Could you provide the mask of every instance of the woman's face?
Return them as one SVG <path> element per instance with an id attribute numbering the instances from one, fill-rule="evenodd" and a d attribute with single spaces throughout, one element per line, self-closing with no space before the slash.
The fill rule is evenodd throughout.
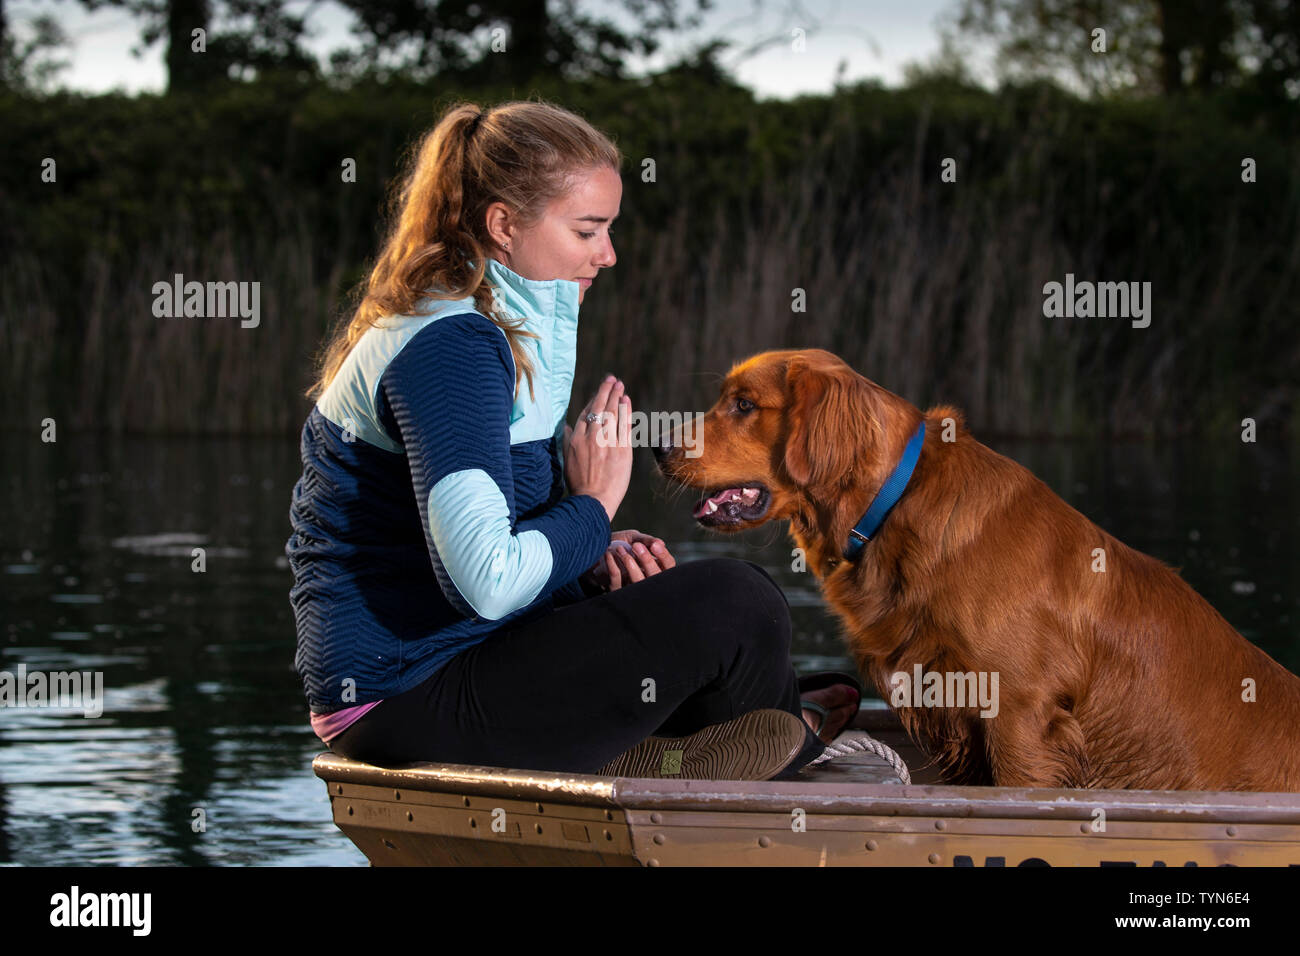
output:
<path id="1" fill-rule="evenodd" d="M 617 171 L 609 167 L 600 167 L 579 175 L 572 189 L 551 203 L 540 221 L 526 230 L 513 221 L 505 204 L 495 202 L 487 211 L 487 229 L 498 245 L 494 258 L 524 278 L 543 281 L 561 279 L 579 282 L 579 303 L 600 270 L 614 265 L 616 261 L 611 235 L 611 224 L 619 215 L 622 187 Z"/>

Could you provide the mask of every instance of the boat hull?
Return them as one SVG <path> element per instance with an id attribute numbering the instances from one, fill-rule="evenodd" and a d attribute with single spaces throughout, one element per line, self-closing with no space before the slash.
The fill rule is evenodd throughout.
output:
<path id="1" fill-rule="evenodd" d="M 1048 789 L 947 786 L 921 779 L 905 787 L 879 759 L 867 755 L 818 767 L 805 781 L 715 781 L 606 777 L 448 764 L 421 764 L 392 769 L 373 767 L 327 753 L 316 758 L 313 771 L 326 782 L 335 822 L 375 866 L 429 865 L 862 866 L 1300 866 L 1300 794 L 1278 793 Z M 868 716 L 876 736 L 889 736 L 889 716 Z"/>

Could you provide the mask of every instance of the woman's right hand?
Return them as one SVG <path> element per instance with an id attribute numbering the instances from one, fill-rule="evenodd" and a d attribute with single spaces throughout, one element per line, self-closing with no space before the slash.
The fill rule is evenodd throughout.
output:
<path id="1" fill-rule="evenodd" d="M 590 495 L 603 504 L 611 522 L 629 486 L 633 459 L 630 437 L 631 400 L 624 392 L 623 383 L 610 374 L 601 384 L 593 398 L 580 412 L 576 425 L 570 430 L 566 425 L 565 470 L 567 484 L 572 493 Z M 603 424 L 590 423 L 585 419 L 588 413 L 604 414 Z"/>

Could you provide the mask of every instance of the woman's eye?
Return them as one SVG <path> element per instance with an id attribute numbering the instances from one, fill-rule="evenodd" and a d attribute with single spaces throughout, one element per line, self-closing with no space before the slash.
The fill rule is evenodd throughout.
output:
<path id="1" fill-rule="evenodd" d="M 579 232 L 580 237 L 584 239 L 590 239 L 595 236 L 595 232 Z"/>

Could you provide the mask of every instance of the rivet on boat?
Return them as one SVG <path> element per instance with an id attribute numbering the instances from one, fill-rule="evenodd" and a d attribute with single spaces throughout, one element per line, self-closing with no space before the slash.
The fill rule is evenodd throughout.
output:
<path id="1" fill-rule="evenodd" d="M 1237 834 L 1237 830 L 1236 826 L 1228 826 L 1225 833 L 1229 836 L 1234 836 Z"/>
<path id="2" fill-rule="evenodd" d="M 771 839 L 767 836 L 761 836 L 758 841 L 759 847 L 766 848 L 771 846 Z"/>
<path id="3" fill-rule="evenodd" d="M 604 836 L 607 841 L 612 841 L 613 837 L 609 830 L 603 830 Z"/>
<path id="4" fill-rule="evenodd" d="M 413 813 L 409 811 L 408 811 L 406 816 L 407 816 L 408 823 L 409 822 L 413 822 Z"/>
<path id="5" fill-rule="evenodd" d="M 476 828 L 477 826 L 476 820 L 472 816 L 469 820 L 470 828 Z"/>
<path id="6" fill-rule="evenodd" d="M 934 825 L 936 830 L 942 830 L 946 829 L 946 822 L 943 820 L 936 820 Z"/>
<path id="7" fill-rule="evenodd" d="M 352 806 L 348 806 L 347 811 L 348 815 L 351 816 L 353 815 L 354 811 Z"/>
<path id="8" fill-rule="evenodd" d="M 650 819 L 652 823 L 657 825 L 662 824 L 663 821 L 662 814 L 655 812 L 651 814 Z"/>
<path id="9" fill-rule="evenodd" d="M 542 827 L 540 824 L 536 824 L 535 827 L 536 833 L 540 834 L 543 832 Z"/>
<path id="10" fill-rule="evenodd" d="M 865 847 L 869 851 L 875 851 L 878 847 L 877 841 L 873 839 L 866 841 Z"/>
<path id="11" fill-rule="evenodd" d="M 537 805 L 537 811 L 538 813 L 542 813 L 544 812 L 544 808 L 543 804 L 539 803 Z"/>
<path id="12" fill-rule="evenodd" d="M 1085 834 L 1089 832 L 1091 828 L 1088 823 L 1080 823 L 1080 831 Z"/>
<path id="13" fill-rule="evenodd" d="M 394 792 L 394 799 L 399 802 L 401 798 L 400 791 L 396 790 Z"/>
<path id="14" fill-rule="evenodd" d="M 941 858 L 939 854 L 935 853 L 931 853 L 928 857 L 928 861 L 932 864 L 938 864 Z"/>

